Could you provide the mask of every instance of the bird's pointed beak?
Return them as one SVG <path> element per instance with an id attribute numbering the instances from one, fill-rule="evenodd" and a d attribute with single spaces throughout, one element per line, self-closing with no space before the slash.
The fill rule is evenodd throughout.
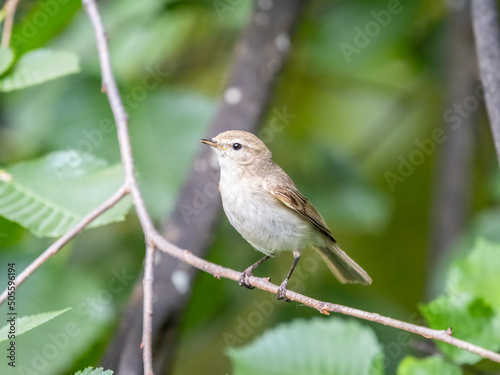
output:
<path id="1" fill-rule="evenodd" d="M 213 139 L 199 139 L 199 142 L 210 146 L 212 147 L 216 147 L 222 149 L 222 150 L 226 150 L 225 148 L 220 145 Z"/>

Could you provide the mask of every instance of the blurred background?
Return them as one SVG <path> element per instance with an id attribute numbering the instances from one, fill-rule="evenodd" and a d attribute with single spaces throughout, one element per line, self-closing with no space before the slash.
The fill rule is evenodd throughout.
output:
<path id="1" fill-rule="evenodd" d="M 479 83 L 467 1 L 310 0 L 305 6 L 291 44 L 287 63 L 280 75 L 259 134 L 273 153 L 273 157 L 322 214 L 342 247 L 374 278 L 371 287 L 339 284 L 315 254 L 307 251 L 290 285 L 294 290 L 316 298 L 422 324 L 419 306 L 441 294 L 448 265 L 465 254 L 478 236 L 497 242 L 500 236 L 500 180 Z M 129 117 L 138 178 L 150 212 L 159 227 L 168 220 L 195 155 L 220 102 L 231 65 L 235 45 L 251 14 L 254 3 L 242 1 L 213 1 L 118 0 L 98 2 L 109 38 L 113 67 Z M 145 245 L 142 232 L 134 213 L 123 222 L 84 231 L 29 279 L 18 291 L 19 310 L 26 315 L 72 307 L 72 311 L 19 339 L 19 360 L 43 373 L 66 374 L 98 363 L 118 328 L 135 283 L 140 277 Z M 81 72 L 28 89 L 2 94 L 0 101 L 0 166 L 6 166 L 55 151 L 74 149 L 89 152 L 113 164 L 120 162 L 115 129 L 102 125 L 113 119 L 105 96 L 100 91 L 100 73 L 93 33 L 79 1 L 67 0 L 48 24 L 37 28 L 27 42 L 13 37 L 13 48 L 20 53 L 42 46 L 75 52 L 80 56 Z M 240 288 L 236 283 L 199 273 L 177 334 L 170 374 L 230 374 L 232 367 L 225 348 L 248 343 L 279 323 L 318 316 L 318 312 L 298 304 L 277 302 L 265 292 Z M 15 261 L 20 271 L 53 241 L 35 236 L 17 224 L 0 217 L 0 265 Z M 221 214 L 207 260 L 241 271 L 260 257 Z M 401 359 L 408 354 L 425 355 L 437 351 L 433 343 L 415 336 L 392 352 L 386 345 L 386 372 L 394 374 Z M 27 32 L 46 2 L 20 1 L 14 32 Z M 292 261 L 292 254 L 284 254 L 260 267 L 254 274 L 282 281 Z M 362 322 L 373 329 L 382 345 L 398 341 L 399 330 Z M 80 331 L 68 344 L 57 346 L 57 334 L 74 322 Z M 52 341 L 61 355 L 44 354 L 44 344 Z M 105 369 L 113 364 L 100 363 Z"/>

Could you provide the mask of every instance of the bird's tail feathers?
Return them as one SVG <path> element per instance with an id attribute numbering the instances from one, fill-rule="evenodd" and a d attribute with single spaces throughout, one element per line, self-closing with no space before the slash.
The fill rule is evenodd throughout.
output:
<path id="1" fill-rule="evenodd" d="M 365 270 L 362 268 L 352 259 L 333 241 L 330 241 L 322 246 L 316 246 L 317 250 L 333 274 L 342 283 L 358 283 L 364 285 L 371 285 L 372 280 Z"/>

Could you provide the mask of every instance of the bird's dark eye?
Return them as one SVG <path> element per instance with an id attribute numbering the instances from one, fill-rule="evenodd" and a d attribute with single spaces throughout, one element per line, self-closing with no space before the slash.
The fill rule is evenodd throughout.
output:
<path id="1" fill-rule="evenodd" d="M 232 146 L 233 149 L 236 150 L 240 150 L 242 146 L 240 143 L 234 143 Z"/>

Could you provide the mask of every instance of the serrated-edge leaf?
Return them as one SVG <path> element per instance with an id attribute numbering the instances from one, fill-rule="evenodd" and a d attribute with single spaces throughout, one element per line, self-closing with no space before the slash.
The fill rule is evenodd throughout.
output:
<path id="1" fill-rule="evenodd" d="M 0 196 L 7 193 L 8 195 L 0 199 L 0 214 L 10 220 L 14 221 L 31 230 L 38 236 L 43 236 L 45 228 L 50 226 L 54 220 L 57 224 L 53 231 L 56 235 L 60 233 L 62 228 L 69 228 L 78 221 L 78 217 L 61 206 L 57 205 L 34 192 L 13 181 L 9 183 L 5 182 L 0 182 Z M 43 216 L 47 217 L 42 225 L 36 228 L 29 226 Z M 14 188 L 9 192 L 9 187 Z M 26 220 L 22 219 L 26 216 Z"/>
<path id="2" fill-rule="evenodd" d="M 82 371 L 79 371 L 74 374 L 75 375 L 112 375 L 115 373 L 111 370 L 105 370 L 101 367 L 94 369 L 92 367 L 88 367 Z"/>
<path id="3" fill-rule="evenodd" d="M 14 182 L 10 182 L 0 181 L 0 214 L 6 218 L 17 223 L 30 230 L 36 235 L 40 237 L 46 236 L 53 237 L 60 235 L 69 229 L 72 225 L 78 221 L 76 216 L 33 192 Z M 37 222 L 42 219 L 41 223 Z"/>
<path id="4" fill-rule="evenodd" d="M 62 235 L 79 222 L 85 215 L 109 197 L 104 195 L 101 202 L 92 201 L 92 206 L 87 211 L 83 211 L 83 207 L 74 210 L 64 205 L 64 199 L 58 200 L 56 196 L 42 196 L 36 189 L 37 184 L 61 184 L 49 172 L 41 177 L 44 181 L 38 181 L 37 176 L 31 177 L 34 169 L 43 168 L 57 160 L 63 159 L 72 151 L 65 151 L 49 154 L 41 158 L 19 163 L 6 170 L 0 170 L 0 215 L 23 226 L 39 237 L 56 237 Z M 93 179 L 88 187 L 89 188 L 103 178 L 108 182 L 114 180 L 122 170 L 121 165 L 108 166 L 104 161 L 86 153 L 81 159 L 83 164 L 70 169 L 73 174 L 68 173 L 65 178 L 74 182 L 80 178 L 87 179 Z M 96 227 L 123 220 L 130 206 L 130 200 L 125 198 L 93 221 L 88 227 Z M 122 181 L 118 181 L 117 188 Z"/>
<path id="5" fill-rule="evenodd" d="M 45 323 L 70 310 L 72 308 L 67 308 L 62 310 L 52 312 L 48 312 L 29 316 L 18 317 L 15 315 L 8 315 L 8 319 L 13 317 L 15 320 L 15 334 L 16 338 L 20 335 L 25 333 Z M 0 328 L 0 342 L 7 341 L 8 339 L 8 334 L 10 327 L 10 323 L 7 323 L 6 325 Z"/>
<path id="6" fill-rule="evenodd" d="M 266 332 L 250 344 L 235 348 L 228 348 L 227 353 L 231 359 L 235 375 L 247 375 L 259 373 L 264 373 L 268 375 L 304 375 L 308 374 L 323 375 L 331 374 L 342 375 L 383 374 L 383 352 L 373 331 L 369 328 L 353 320 L 333 320 L 316 318 L 308 321 L 299 319 L 287 324 L 282 324 L 275 328 Z"/>
<path id="7" fill-rule="evenodd" d="M 5 92 L 13 91 L 35 85 L 67 75 L 80 72 L 79 58 L 75 53 L 64 51 L 55 51 L 44 49 L 38 49 L 29 52 L 24 55 L 17 61 L 12 70 L 8 75 L 0 79 L 0 91 Z"/>
<path id="8" fill-rule="evenodd" d="M 11 48 L 8 48 L 0 47 L 0 75 L 2 75 L 11 65 L 14 60 L 14 54 Z"/>

